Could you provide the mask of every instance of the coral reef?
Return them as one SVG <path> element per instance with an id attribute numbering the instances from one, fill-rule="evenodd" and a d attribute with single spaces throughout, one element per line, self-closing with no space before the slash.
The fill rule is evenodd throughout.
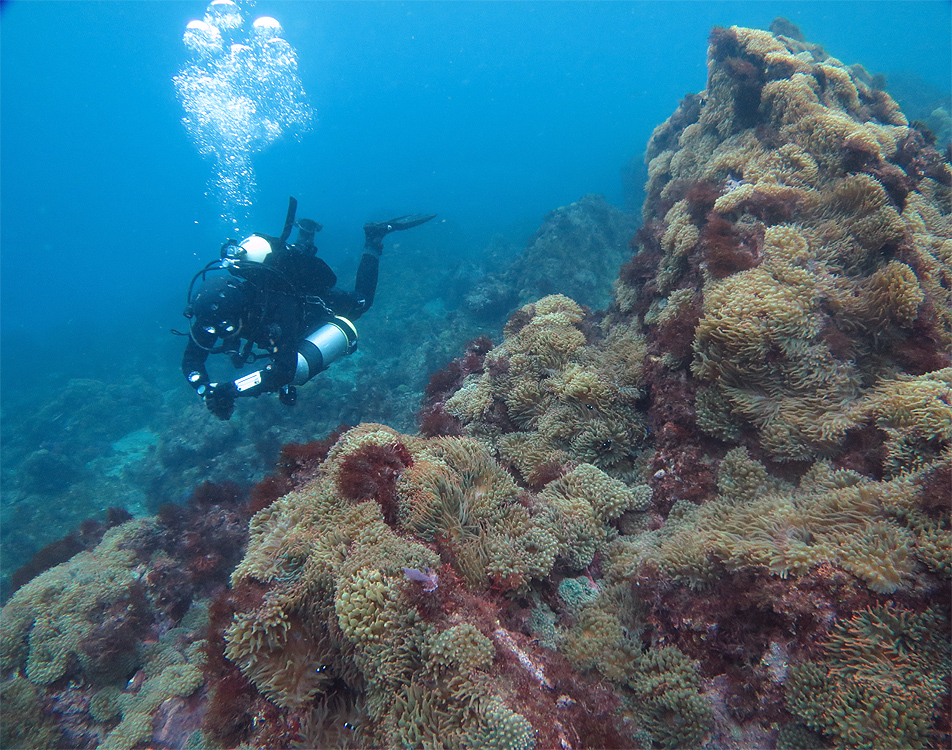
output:
<path id="1" fill-rule="evenodd" d="M 644 223 L 632 244 L 636 255 L 622 268 L 603 327 L 630 326 L 645 336 L 644 380 L 650 436 L 651 530 L 613 541 L 601 566 L 608 576 L 625 575 L 645 616 L 642 638 L 671 644 L 698 661 L 716 711 L 712 738 L 735 736 L 754 721 L 782 726 L 777 746 L 934 747 L 948 742 L 948 685 L 940 676 L 945 668 L 919 621 L 947 632 L 949 616 L 952 390 L 952 225 L 949 221 L 951 168 L 859 66 L 848 67 L 808 42 L 787 22 L 768 32 L 734 27 L 711 32 L 708 89 L 686 98 L 650 141 Z M 874 630 L 883 644 L 895 630 L 910 649 L 897 659 L 885 658 L 884 646 L 849 641 L 860 627 Z M 871 664 L 839 666 L 846 653 Z M 614 608 L 600 606 L 602 621 Z"/>
<path id="2" fill-rule="evenodd" d="M 78 747 L 131 748 L 150 740 L 179 746 L 198 729 L 203 699 L 200 690 L 206 683 L 204 639 L 209 598 L 222 587 L 241 554 L 246 533 L 242 493 L 234 487 L 204 484 L 195 491 L 187 507 L 168 505 L 154 518 L 132 520 L 116 516 L 116 524 L 105 529 L 92 523 L 83 524 L 83 533 L 70 536 L 81 548 L 68 559 L 25 580 L 2 610 L 3 629 L 0 635 L 0 692 L 4 706 L 3 747 Z"/>
<path id="3" fill-rule="evenodd" d="M 182 640 L 182 634 L 169 629 L 154 646 L 145 645 L 143 635 L 152 627 L 155 615 L 141 580 L 136 539 L 154 532 L 150 522 L 131 521 L 107 532 L 99 545 L 46 572 L 21 588 L 3 609 L 4 629 L 0 650 L 3 675 L 15 675 L 4 682 L 4 695 L 9 689 L 22 696 L 24 678 L 30 682 L 34 702 L 40 702 L 40 690 L 46 689 L 46 698 L 56 704 L 65 703 L 81 681 L 95 693 L 86 705 L 93 724 L 100 720 L 101 748 L 130 748 L 152 736 L 153 713 L 165 701 L 176 696 L 187 697 L 204 683 L 201 649 Z M 15 733 L 24 734 L 23 718 L 4 717 Z M 76 745 L 91 731 L 87 726 L 81 736 L 69 736 Z M 119 688 L 136 682 L 135 674 L 143 677 L 131 690 Z"/>
<path id="4" fill-rule="evenodd" d="M 560 649 L 578 669 L 606 677 L 657 743 L 691 743 L 743 735 L 775 742 L 779 725 L 785 742 L 842 742 L 873 720 L 849 710 L 835 721 L 804 707 L 800 725 L 790 722 L 788 676 L 821 658 L 815 645 L 872 607 L 904 607 L 920 613 L 937 596 L 944 628 L 948 622 L 952 424 L 952 258 L 951 169 L 859 67 L 848 68 L 816 46 L 785 34 L 734 28 L 712 32 L 707 90 L 686 100 L 652 138 L 643 225 L 632 242 L 635 255 L 621 270 L 607 314 L 592 314 L 562 297 L 545 298 L 516 312 L 504 330 L 505 340 L 473 367 L 459 366 L 451 387 L 434 389 L 421 416 L 426 434 L 467 434 L 486 441 L 520 481 L 553 503 L 563 482 L 588 463 L 633 488 L 646 481 L 653 490 L 637 513 L 625 512 L 614 523 L 621 535 L 595 541 L 591 532 L 574 537 L 572 565 L 597 568 L 591 591 L 568 578 L 528 618 L 539 640 Z M 704 699 L 671 697 L 680 707 L 677 728 L 653 725 L 633 670 L 644 645 L 672 647 L 700 663 Z M 900 699 L 911 724 L 882 723 L 886 746 L 934 746 L 948 733 L 947 688 L 936 660 L 921 671 L 938 692 L 908 691 Z M 624 375 L 607 362 L 614 338 L 629 348 Z M 582 450 L 593 431 L 601 448 L 623 446 L 622 458 Z M 571 515 L 563 535 L 578 534 L 587 521 Z M 853 690 L 841 679 L 829 691 Z M 890 680 L 888 662 L 877 679 Z M 812 600 L 823 614 L 807 614 Z"/>
<path id="5" fill-rule="evenodd" d="M 356 737 L 369 746 L 443 746 L 520 748 L 550 745 L 552 733 L 575 734 L 590 732 L 570 708 L 588 699 L 569 687 L 571 671 L 556 655 L 532 644 L 518 622 L 523 600 L 534 595 L 557 564 L 579 572 L 590 565 L 597 550 L 618 534 L 609 522 L 640 503 L 637 494 L 592 465 L 584 464 L 555 482 L 551 492 L 534 494 L 519 485 L 495 459 L 488 445 L 469 437 L 418 438 L 369 422 L 342 434 L 314 476 L 252 518 L 247 553 L 232 575 L 234 591 L 258 590 L 245 607 L 238 607 L 224 631 L 224 653 L 257 689 L 288 710 L 338 699 L 361 708 Z M 608 713 L 602 731 L 622 742 L 622 716 Z M 245 741 L 260 740 L 251 731 Z"/>
<path id="6" fill-rule="evenodd" d="M 375 374 L 406 384 L 380 412 L 393 417 L 423 392 L 418 428 L 367 421 L 372 392 L 350 362 L 335 375 L 354 395 L 348 408 L 290 424 L 277 407 L 262 407 L 247 418 L 261 442 L 241 445 L 236 431 L 159 440 L 139 478 L 167 500 L 171 469 L 198 486 L 188 504 L 70 536 L 26 569 L 3 612 L 0 659 L 7 745 L 137 746 L 425 748 L 934 748 L 948 746 L 952 554 L 952 243 L 950 166 L 863 70 L 841 64 L 780 18 L 768 32 L 734 27 L 711 32 L 707 90 L 687 98 L 651 138 L 642 225 L 613 287 L 597 282 L 614 263 L 626 221 L 592 197 L 554 212 L 512 268 L 467 277 L 440 293 L 436 276 L 411 287 L 399 316 L 378 320 L 378 338 L 416 336 L 416 350 L 388 354 Z M 24 499 L 45 492 L 43 476 L 69 470 L 49 447 L 21 454 L 34 479 L 18 488 Z M 544 258 L 577 257 L 588 246 L 600 248 L 598 261 L 550 289 Z M 286 440 L 274 471 L 244 495 L 253 464 Z M 486 336 L 516 304 L 497 345 Z M 460 356 L 422 382 L 452 351 Z M 175 424 L 199 424 L 194 411 Z"/>
<path id="7" fill-rule="evenodd" d="M 735 449 L 723 460 L 717 481 L 722 489 L 718 497 L 700 506 L 680 501 L 673 507 L 665 527 L 651 538 L 641 553 L 664 573 L 694 587 L 713 580 L 726 571 L 760 566 L 784 579 L 792 573 L 803 573 L 827 561 L 859 577 L 870 590 L 883 594 L 893 593 L 916 578 L 922 567 L 943 573 L 950 545 L 935 542 L 949 527 L 948 509 L 929 521 L 922 520 L 922 486 L 934 468 L 908 473 L 890 482 L 872 482 L 849 470 L 834 470 L 828 463 L 817 462 L 795 487 L 769 476 L 763 464 L 751 460 L 744 449 Z"/>

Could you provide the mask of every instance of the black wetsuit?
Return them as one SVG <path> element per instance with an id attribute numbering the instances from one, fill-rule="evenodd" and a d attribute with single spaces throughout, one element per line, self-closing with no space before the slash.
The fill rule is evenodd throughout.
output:
<path id="1" fill-rule="evenodd" d="M 267 366 L 259 370 L 260 383 L 238 389 L 237 396 L 253 396 L 275 391 L 291 383 L 296 373 L 298 347 L 303 340 L 337 314 L 353 322 L 371 307 L 377 285 L 380 249 L 368 244 L 365 248 L 357 272 L 354 292 L 336 288 L 336 275 L 324 261 L 315 256 L 313 247 L 288 246 L 279 239 L 268 238 L 273 248 L 261 264 L 241 260 L 231 268 L 233 274 L 250 282 L 255 291 L 251 314 L 234 337 L 222 340 L 223 352 L 230 355 L 237 368 L 253 359 L 253 348 L 266 352 L 257 356 L 271 360 Z M 193 330 L 183 356 L 182 370 L 192 387 L 199 391 L 210 382 L 204 362 L 219 338 L 198 328 Z"/>

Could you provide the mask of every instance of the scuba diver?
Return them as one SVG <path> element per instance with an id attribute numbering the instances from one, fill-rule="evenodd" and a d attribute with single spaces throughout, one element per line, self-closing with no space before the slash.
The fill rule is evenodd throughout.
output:
<path id="1" fill-rule="evenodd" d="M 314 236 L 323 226 L 307 218 L 295 222 L 297 203 L 292 196 L 281 237 L 256 233 L 240 242 L 229 240 L 222 246 L 221 256 L 197 273 L 189 286 L 185 317 L 189 319 L 188 342 L 182 359 L 182 372 L 213 415 L 224 421 L 231 417 L 236 399 L 277 391 L 279 400 L 290 407 L 296 400 L 296 386 L 305 383 L 336 360 L 355 351 L 358 337 L 353 323 L 372 306 L 377 285 L 379 260 L 385 235 L 424 224 L 436 215 L 410 215 L 364 226 L 365 242 L 353 293 L 336 287 L 337 277 L 325 261 L 317 257 Z M 236 369 L 260 359 L 269 359 L 268 365 L 229 382 L 211 382 L 205 364 L 209 354 L 226 354 Z M 286 243 L 294 226 L 298 227 L 298 239 L 292 246 Z"/>

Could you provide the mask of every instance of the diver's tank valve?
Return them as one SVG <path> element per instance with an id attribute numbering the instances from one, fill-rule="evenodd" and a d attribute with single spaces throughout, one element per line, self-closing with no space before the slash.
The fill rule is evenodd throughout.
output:
<path id="1" fill-rule="evenodd" d="M 297 365 L 293 385 L 302 385 L 338 359 L 355 351 L 358 337 L 356 329 L 352 322 L 342 316 L 335 316 L 332 320 L 320 327 L 305 339 L 298 348 Z"/>

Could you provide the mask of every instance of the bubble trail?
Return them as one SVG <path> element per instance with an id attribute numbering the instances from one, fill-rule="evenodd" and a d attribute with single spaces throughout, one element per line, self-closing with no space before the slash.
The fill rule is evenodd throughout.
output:
<path id="1" fill-rule="evenodd" d="M 182 119 L 190 138 L 201 155 L 214 163 L 207 191 L 220 205 L 222 219 L 237 230 L 245 222 L 256 192 L 256 181 L 252 156 L 286 135 L 299 138 L 309 129 L 313 114 L 297 72 L 297 53 L 282 36 L 283 30 L 276 19 L 267 16 L 258 18 L 249 26 L 238 4 L 232 0 L 214 0 L 208 6 L 203 19 L 189 22 L 182 39 L 190 58 L 172 80 L 185 114 Z"/>

